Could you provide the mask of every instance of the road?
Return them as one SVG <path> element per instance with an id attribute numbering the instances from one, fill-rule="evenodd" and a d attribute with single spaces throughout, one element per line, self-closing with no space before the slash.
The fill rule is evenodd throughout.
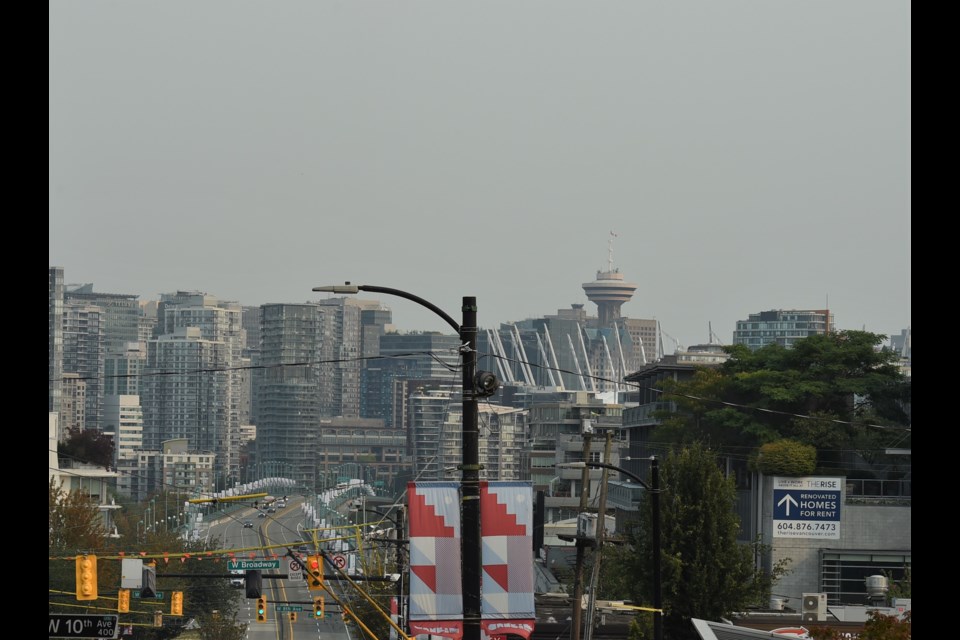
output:
<path id="1" fill-rule="evenodd" d="M 269 574 L 290 574 L 290 558 L 284 556 L 288 546 L 295 551 L 303 543 L 303 517 L 300 504 L 303 498 L 291 498 L 286 507 L 259 519 L 257 510 L 251 508 L 236 512 L 212 525 L 209 534 L 221 537 L 224 549 L 235 549 L 238 559 L 248 558 L 253 552 L 259 560 L 265 556 L 260 549 L 267 549 L 267 558 L 272 559 L 272 553 L 281 562 L 280 569 L 263 571 L 263 592 L 267 599 L 267 622 L 257 623 L 255 610 L 256 600 L 243 598 L 238 615 L 238 621 L 248 623 L 248 640 L 306 640 L 320 638 L 324 640 L 355 640 L 337 612 L 322 620 L 314 620 L 312 614 L 314 595 L 325 595 L 327 608 L 338 610 L 331 598 L 321 591 L 310 592 L 305 580 L 270 579 Z M 278 611 L 278 607 L 301 607 L 294 622 L 287 611 Z M 252 522 L 253 528 L 244 528 L 243 522 Z"/>

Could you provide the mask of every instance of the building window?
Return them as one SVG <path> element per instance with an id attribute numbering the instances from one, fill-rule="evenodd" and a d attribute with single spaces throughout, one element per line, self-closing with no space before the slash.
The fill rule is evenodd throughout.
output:
<path id="1" fill-rule="evenodd" d="M 869 605 L 865 580 L 868 576 L 883 575 L 887 577 L 891 585 L 897 581 L 904 579 L 906 570 L 911 564 L 911 552 L 885 552 L 842 550 L 821 550 L 821 591 L 827 594 L 828 605 Z"/>

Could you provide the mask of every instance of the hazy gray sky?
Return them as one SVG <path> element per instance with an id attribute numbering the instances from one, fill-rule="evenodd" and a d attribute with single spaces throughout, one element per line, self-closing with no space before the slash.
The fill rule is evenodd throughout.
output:
<path id="1" fill-rule="evenodd" d="M 907 0 L 709 1 L 450 1 L 168 2 L 50 0 L 49 265 L 64 267 L 66 283 L 94 283 L 95 291 L 134 294 L 148 300 L 176 290 L 199 290 L 247 305 L 315 300 L 311 287 L 349 281 L 404 289 L 434 303 L 459 321 L 462 296 L 477 296 L 480 326 L 549 314 L 587 300 L 581 286 L 607 267 L 610 238 L 614 266 L 639 287 L 622 314 L 660 320 L 663 331 L 686 345 L 709 340 L 708 327 L 728 344 L 737 320 L 767 309 L 833 309 L 838 327 L 894 334 L 910 325 L 911 237 L 911 5 Z M 433 313 L 400 298 L 383 298 L 400 329 L 447 330 Z"/>

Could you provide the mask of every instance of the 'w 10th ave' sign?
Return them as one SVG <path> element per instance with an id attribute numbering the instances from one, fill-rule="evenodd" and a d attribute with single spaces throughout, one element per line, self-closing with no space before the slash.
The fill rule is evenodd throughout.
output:
<path id="1" fill-rule="evenodd" d="M 76 614 L 48 614 L 49 618 L 48 625 L 48 638 L 116 638 L 118 631 L 118 615 Z"/>
<path id="2" fill-rule="evenodd" d="M 840 529 L 842 494 L 842 477 L 774 477 L 773 496 L 773 537 L 840 539 Z"/>

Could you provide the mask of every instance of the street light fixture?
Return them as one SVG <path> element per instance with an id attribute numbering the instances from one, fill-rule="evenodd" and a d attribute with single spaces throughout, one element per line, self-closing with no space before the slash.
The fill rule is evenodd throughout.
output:
<path id="1" fill-rule="evenodd" d="M 408 292 L 393 288 L 370 285 L 355 285 L 347 282 L 343 285 L 313 287 L 312 291 L 339 294 L 355 294 L 361 291 L 396 296 L 412 301 L 434 312 L 456 331 L 460 339 L 460 352 L 463 358 L 462 397 L 461 531 L 462 579 L 461 583 L 464 633 L 463 640 L 481 640 L 481 595 L 482 573 L 480 517 L 480 481 L 478 411 L 478 397 L 485 397 L 496 390 L 495 379 L 491 379 L 492 374 L 482 376 L 477 380 L 477 308 L 475 296 L 462 297 L 462 323 L 458 323 L 440 308 L 426 300 Z"/>
<path id="2" fill-rule="evenodd" d="M 651 494 L 652 517 L 653 577 L 654 593 L 653 597 L 654 621 L 654 640 L 663 640 L 663 626 L 661 568 L 660 494 L 661 490 L 659 483 L 659 468 L 658 461 L 655 456 L 651 456 L 651 484 L 647 484 L 642 478 L 627 470 L 608 463 L 589 461 L 583 461 L 557 464 L 557 468 L 599 468 L 617 471 L 636 481 Z M 574 602 L 572 606 L 581 607 L 581 602 Z M 605 514 L 600 514 L 602 523 Z"/>

